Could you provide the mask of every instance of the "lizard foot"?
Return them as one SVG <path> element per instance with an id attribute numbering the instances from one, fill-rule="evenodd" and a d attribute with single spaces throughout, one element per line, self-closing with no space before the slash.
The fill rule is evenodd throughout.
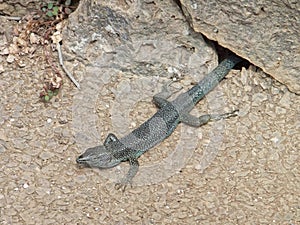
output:
<path id="1" fill-rule="evenodd" d="M 125 192 L 126 187 L 129 185 L 130 185 L 132 189 L 132 183 L 128 181 L 124 180 L 122 181 L 121 181 L 115 184 L 115 189 L 120 190 L 122 190 L 122 192 Z"/>
<path id="2" fill-rule="evenodd" d="M 166 83 L 165 83 L 162 88 L 161 92 L 157 93 L 153 98 L 153 101 L 156 106 L 160 108 L 164 107 L 165 105 L 169 103 L 169 101 L 167 99 L 174 94 L 178 92 L 183 88 L 181 87 L 172 87 L 173 90 L 171 90 L 171 84 L 175 82 L 176 81 L 170 81 Z"/>
<path id="3" fill-rule="evenodd" d="M 209 115 L 211 116 L 210 120 L 217 120 L 224 119 L 237 116 L 239 111 L 238 109 L 236 110 L 235 110 L 231 112 L 218 115 Z"/>
<path id="4" fill-rule="evenodd" d="M 132 180 L 133 178 L 136 174 L 138 170 L 139 166 L 139 164 L 137 158 L 133 157 L 131 157 L 127 160 L 129 160 L 130 168 L 127 174 L 124 178 L 119 181 L 121 182 L 116 183 L 115 188 L 119 190 L 120 189 L 124 192 L 128 184 L 129 185 L 132 187 Z"/>

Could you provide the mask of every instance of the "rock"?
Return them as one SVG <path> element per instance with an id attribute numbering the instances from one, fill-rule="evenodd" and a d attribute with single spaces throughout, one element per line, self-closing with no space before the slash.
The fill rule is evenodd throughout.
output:
<path id="1" fill-rule="evenodd" d="M 31 44 L 38 44 L 40 41 L 40 37 L 39 37 L 34 33 L 30 33 L 29 40 Z"/>
<path id="2" fill-rule="evenodd" d="M 205 43 L 201 35 L 197 34 L 191 30 L 189 26 L 177 5 L 172 1 L 160 2 L 151 6 L 146 3 L 141 4 L 134 2 L 130 4 L 130 8 L 110 2 L 99 1 L 91 5 L 86 3 L 80 4 L 77 10 L 70 15 L 68 25 L 63 29 L 62 36 L 64 41 L 63 48 L 63 52 L 67 61 L 70 58 L 79 58 L 86 59 L 92 65 L 97 68 L 97 73 L 105 74 L 106 68 L 114 69 L 121 72 L 128 72 L 139 75 L 152 76 L 168 76 L 167 68 L 171 67 L 178 70 L 184 68 L 188 68 L 190 74 L 195 74 L 199 80 L 199 68 L 208 62 L 212 60 L 212 55 L 214 55 L 214 50 Z M 207 71 L 206 64 L 205 68 L 204 75 Z M 157 15 L 156 11 L 162 12 Z"/>
<path id="3" fill-rule="evenodd" d="M 1 153 L 5 152 L 6 148 L 5 146 L 0 143 L 0 153 Z"/>
<path id="4" fill-rule="evenodd" d="M 227 1 L 215 0 L 209 1 L 193 0 L 195 1 L 180 0 L 184 14 L 185 14 L 194 30 L 203 34 L 210 39 L 216 41 L 222 46 L 227 48 L 248 60 L 279 81 L 287 85 L 290 90 L 300 95 L 300 59 L 299 55 L 300 51 L 299 39 L 300 21 L 299 17 L 300 1 L 291 1 L 283 2 L 279 0 L 275 0 L 270 2 L 258 1 L 237 1 L 239 0 Z"/>
<path id="5" fill-rule="evenodd" d="M 15 61 L 15 56 L 14 56 L 11 54 L 9 54 L 6 60 L 7 60 L 8 63 L 11 63 Z"/>
<path id="6" fill-rule="evenodd" d="M 6 142 L 10 139 L 8 139 L 6 134 L 5 133 L 3 129 L 0 129 L 0 140 L 4 141 L 5 142 Z"/>
<path id="7" fill-rule="evenodd" d="M 4 65 L 0 65 L 0 74 L 4 72 L 5 70 L 3 66 Z"/>

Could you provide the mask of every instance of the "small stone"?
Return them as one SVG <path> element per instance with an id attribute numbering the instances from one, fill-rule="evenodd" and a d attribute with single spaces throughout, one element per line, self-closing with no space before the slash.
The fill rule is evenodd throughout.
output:
<path id="1" fill-rule="evenodd" d="M 130 82 L 127 80 L 123 80 L 125 81 L 122 81 L 118 84 L 117 89 L 119 93 L 117 93 L 123 95 L 129 93 L 130 93 L 131 89 Z"/>
<path id="2" fill-rule="evenodd" d="M 276 107 L 275 110 L 276 114 L 286 114 L 286 109 L 281 107 Z"/>
<path id="3" fill-rule="evenodd" d="M 8 55 L 10 52 L 8 48 L 4 48 L 4 49 L 0 51 L 0 55 Z"/>
<path id="4" fill-rule="evenodd" d="M 29 39 L 31 44 L 38 44 L 39 42 L 39 38 L 36 34 L 32 33 L 30 33 L 30 35 Z"/>
<path id="5" fill-rule="evenodd" d="M 271 94 L 276 95 L 280 93 L 280 91 L 277 87 L 273 87 L 272 85 L 271 90 Z"/>
<path id="6" fill-rule="evenodd" d="M 182 219 L 186 218 L 188 216 L 187 212 L 186 212 L 181 211 L 177 213 L 177 218 Z"/>
<path id="7" fill-rule="evenodd" d="M 67 124 L 68 122 L 68 120 L 66 116 L 61 116 L 59 119 L 59 123 L 62 124 Z"/>
<path id="8" fill-rule="evenodd" d="M 9 216 L 13 216 L 17 214 L 17 212 L 14 208 L 10 207 L 6 209 L 6 215 Z"/>
<path id="9" fill-rule="evenodd" d="M 27 144 L 25 139 L 23 138 L 18 137 L 20 138 L 16 138 L 12 140 L 13 147 L 17 149 L 25 149 L 28 144 Z"/>
<path id="10" fill-rule="evenodd" d="M 43 152 L 38 156 L 43 160 L 47 160 L 53 157 L 54 154 L 50 152 Z"/>
<path id="11" fill-rule="evenodd" d="M 0 140 L 2 140 L 6 142 L 8 141 L 8 139 L 6 135 L 3 130 L 0 130 Z"/>
<path id="12" fill-rule="evenodd" d="M 247 83 L 247 81 L 248 75 L 247 70 L 243 67 L 241 73 L 241 81 L 244 87 Z"/>
<path id="13" fill-rule="evenodd" d="M 16 40 L 16 42 L 18 45 L 23 47 L 27 46 L 27 42 L 22 38 L 18 37 L 14 40 Z"/>
<path id="14" fill-rule="evenodd" d="M 286 92 L 282 97 L 279 102 L 280 105 L 286 108 L 290 108 L 291 102 L 291 98 L 290 100 L 291 95 L 290 92 Z"/>
<path id="15" fill-rule="evenodd" d="M 255 94 L 254 94 L 252 99 L 253 101 L 253 105 L 260 105 L 260 104 L 268 99 L 267 95 L 266 95 L 262 93 L 257 93 Z"/>
<path id="16" fill-rule="evenodd" d="M 15 58 L 13 55 L 9 54 L 6 60 L 7 60 L 8 63 L 10 63 L 14 62 Z"/>
<path id="17" fill-rule="evenodd" d="M 10 52 L 7 54 L 18 54 L 20 50 L 17 45 L 18 44 L 13 43 L 11 44 L 10 45 L 8 51 Z"/>
<path id="18" fill-rule="evenodd" d="M 56 44 L 62 41 L 62 36 L 60 31 L 56 31 L 51 37 L 51 38 L 54 44 L 55 43 Z"/>
<path id="19" fill-rule="evenodd" d="M 5 152 L 5 148 L 6 149 L 4 145 L 0 144 L 0 153 L 1 153 Z"/>
<path id="20" fill-rule="evenodd" d="M 18 65 L 21 69 L 22 68 L 26 66 L 26 62 L 25 64 L 24 62 L 20 60 L 18 63 Z"/>
<path id="21" fill-rule="evenodd" d="M 5 70 L 2 64 L 0 66 L 0 74 L 4 72 Z"/>

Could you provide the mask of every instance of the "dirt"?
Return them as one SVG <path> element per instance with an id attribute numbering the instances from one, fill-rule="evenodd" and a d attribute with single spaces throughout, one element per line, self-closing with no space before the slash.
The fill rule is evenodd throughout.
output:
<path id="1" fill-rule="evenodd" d="M 84 151 L 81 145 L 92 145 L 89 139 L 101 143 L 107 134 L 112 130 L 120 135 L 140 124 L 157 110 L 151 102 L 151 95 L 159 90 L 162 83 L 161 79 L 153 87 L 153 78 L 125 74 L 104 78 L 100 86 L 86 75 L 80 81 L 83 87 L 80 91 L 64 76 L 64 82 L 59 94 L 46 103 L 40 101 L 39 94 L 53 68 L 44 60 L 45 54 L 43 47 L 37 47 L 32 54 L 19 57 L 19 61 L 7 62 L 7 54 L 0 55 L 0 159 L 0 224 L 291 224 L 300 224 L 299 159 L 300 140 L 299 129 L 300 125 L 299 112 L 300 98 L 281 84 L 254 67 L 231 72 L 215 91 L 211 92 L 204 101 L 196 106 L 200 113 L 219 113 L 236 109 L 240 110 L 238 117 L 209 124 L 197 129 L 181 124 L 172 136 L 140 157 L 141 168 L 132 187 L 128 187 L 124 193 L 114 188 L 114 180 L 120 178 L 126 163 L 115 169 L 105 171 L 78 168 L 75 161 L 76 157 Z M 139 88 L 146 94 L 138 100 L 131 99 L 129 88 Z M 82 130 L 89 128 L 96 131 L 93 137 L 77 136 L 81 126 Z M 84 90 L 101 87 L 101 91 L 97 96 L 86 96 Z M 190 146 L 191 152 L 175 151 L 181 140 L 183 146 Z M 17 21 L 5 20 L 4 27 L 16 27 Z M 188 77 L 180 83 L 186 88 L 190 87 L 190 81 Z M 76 115 L 87 111 L 95 117 Z M 56 66 L 58 63 L 55 50 L 53 56 Z M 221 108 L 213 102 L 221 99 Z M 129 112 L 125 115 L 116 116 L 118 112 Z M 122 119 L 127 123 L 126 127 L 119 123 Z M 77 110 L 81 103 L 85 111 Z M 175 153 L 180 154 L 173 158 L 167 158 Z M 2 32 L 0 40 L 6 40 Z M 123 132 L 115 128 L 123 127 Z M 78 121 L 79 117 L 87 120 Z M 171 162 L 171 170 L 167 170 Z M 94 100 L 90 102 L 86 97 Z M 136 92 L 135 97 L 141 92 Z"/>

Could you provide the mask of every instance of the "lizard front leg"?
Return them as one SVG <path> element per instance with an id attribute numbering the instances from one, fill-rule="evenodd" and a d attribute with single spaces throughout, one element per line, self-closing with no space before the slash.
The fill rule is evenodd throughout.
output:
<path id="1" fill-rule="evenodd" d="M 132 156 L 129 160 L 130 168 L 126 176 L 119 182 L 115 184 L 116 189 L 122 189 L 122 191 L 126 191 L 125 190 L 128 184 L 132 185 L 132 180 L 134 176 L 135 176 L 138 171 L 139 165 L 139 163 L 137 159 L 133 157 Z"/>
<path id="2" fill-rule="evenodd" d="M 155 95 L 153 97 L 153 101 L 156 106 L 160 108 L 164 107 L 165 105 L 169 104 L 169 101 L 167 99 L 182 89 L 182 88 L 183 87 L 179 88 L 172 87 L 176 90 L 171 90 L 171 88 L 170 88 L 172 83 L 177 82 L 175 81 L 170 81 L 163 85 L 163 86 L 161 91 Z"/>

